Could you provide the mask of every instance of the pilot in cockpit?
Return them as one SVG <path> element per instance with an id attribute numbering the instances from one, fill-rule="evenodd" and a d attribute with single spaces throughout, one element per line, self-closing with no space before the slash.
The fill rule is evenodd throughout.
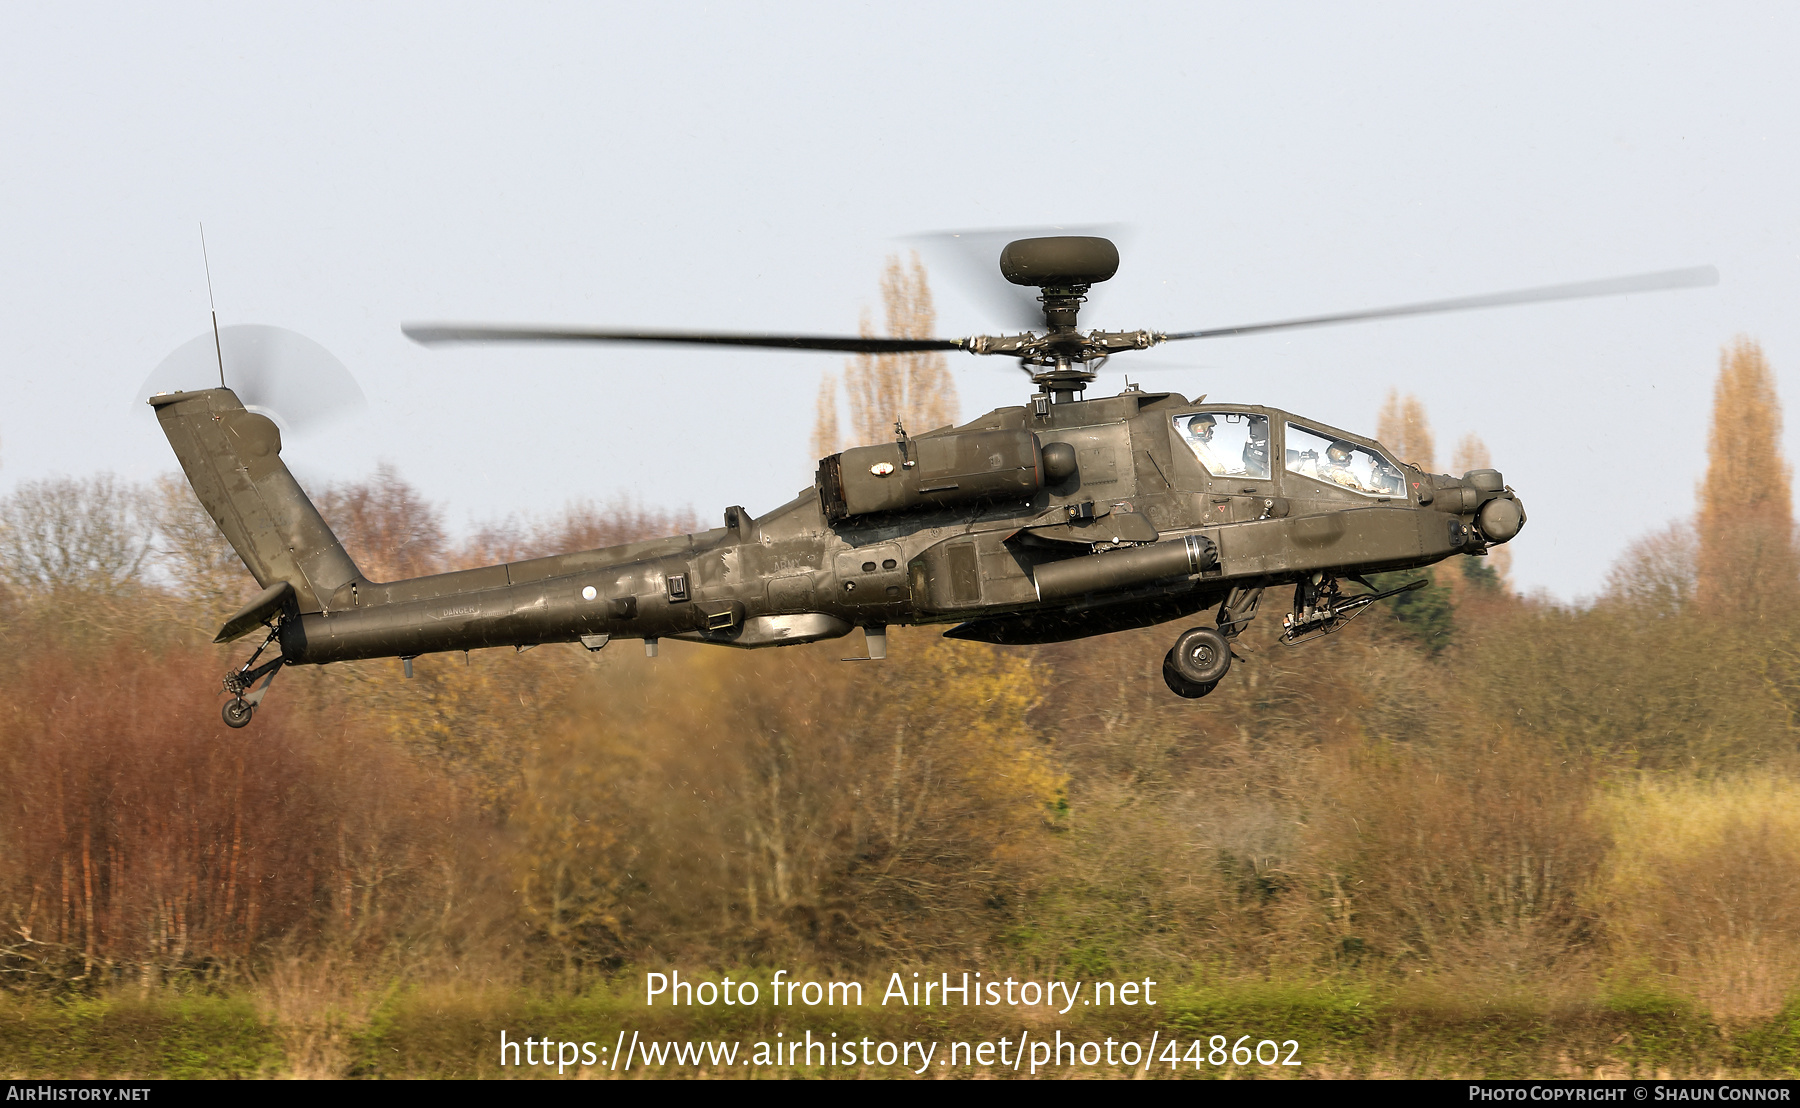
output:
<path id="1" fill-rule="evenodd" d="M 1216 423 L 1215 416 L 1202 412 L 1189 420 L 1186 429 L 1190 445 L 1200 463 L 1213 475 L 1223 475 L 1230 471 L 1218 454 L 1212 444 Z"/>

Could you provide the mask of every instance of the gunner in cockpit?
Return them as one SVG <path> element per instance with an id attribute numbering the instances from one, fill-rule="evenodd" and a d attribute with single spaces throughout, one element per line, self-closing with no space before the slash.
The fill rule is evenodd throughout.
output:
<path id="1" fill-rule="evenodd" d="M 1366 489 L 1350 468 L 1350 464 L 1354 450 L 1353 445 L 1342 440 L 1331 442 L 1327 449 L 1325 458 L 1320 461 L 1318 467 L 1320 478 L 1359 491 L 1375 491 Z"/>

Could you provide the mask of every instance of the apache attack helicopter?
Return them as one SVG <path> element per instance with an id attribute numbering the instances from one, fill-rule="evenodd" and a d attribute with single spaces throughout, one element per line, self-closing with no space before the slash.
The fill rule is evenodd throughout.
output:
<path id="1" fill-rule="evenodd" d="M 1453 476 L 1424 472 L 1370 438 L 1269 406 L 1215 403 L 1131 387 L 1116 396 L 1088 400 L 1085 390 L 1106 358 L 1171 342 L 1382 318 L 1717 283 L 1711 267 L 1235 327 L 1180 332 L 1077 330 L 1077 315 L 1091 287 L 1114 276 L 1120 257 L 1111 241 L 1086 234 L 1014 240 L 999 254 L 1000 275 L 1039 294 L 1045 332 L 938 339 L 587 330 L 505 326 L 409 325 L 402 330 L 417 342 L 650 342 L 864 353 L 955 351 L 1016 359 L 1036 388 L 1024 404 L 916 435 L 896 424 L 894 441 L 848 449 L 820 460 L 814 486 L 761 517 L 730 506 L 720 529 L 383 584 L 366 579 L 282 462 L 279 428 L 224 386 L 148 397 L 195 492 L 264 591 L 222 625 L 218 643 L 267 628 L 264 643 L 225 681 L 224 722 L 245 727 L 281 666 L 388 657 L 411 660 L 425 653 L 573 641 L 597 652 L 614 639 L 641 639 L 651 657 L 662 638 L 745 648 L 791 645 L 864 632 L 868 659 L 885 658 L 888 625 L 948 623 L 950 637 L 1007 645 L 1056 642 L 1176 621 L 1215 608 L 1214 620 L 1178 633 L 1161 667 L 1169 690 L 1187 699 L 1207 696 L 1231 668 L 1232 642 L 1255 617 L 1265 588 L 1293 586 L 1280 639 L 1291 644 L 1333 633 L 1373 603 L 1424 582 L 1378 591 L 1367 575 L 1427 566 L 1456 554 L 1481 555 L 1518 534 L 1527 519 L 1521 500 L 1493 468 Z"/>

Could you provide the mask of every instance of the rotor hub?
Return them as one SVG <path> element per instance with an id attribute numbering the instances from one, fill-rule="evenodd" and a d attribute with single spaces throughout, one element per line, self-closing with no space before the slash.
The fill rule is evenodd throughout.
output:
<path id="1" fill-rule="evenodd" d="M 1044 287 L 1038 299 L 1042 305 L 1047 327 L 1052 335 L 1071 334 L 1075 331 L 1080 305 L 1085 302 L 1089 286 L 1081 284 L 1068 286 Z"/>

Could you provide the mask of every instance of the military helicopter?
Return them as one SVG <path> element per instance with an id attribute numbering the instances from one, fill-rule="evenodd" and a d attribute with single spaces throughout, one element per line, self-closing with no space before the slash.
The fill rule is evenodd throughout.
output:
<path id="1" fill-rule="evenodd" d="M 1427 566 L 1456 554 L 1481 555 L 1518 535 L 1527 518 L 1521 499 L 1493 468 L 1452 475 L 1426 473 L 1372 439 L 1296 413 L 1129 387 L 1114 397 L 1085 395 L 1107 358 L 1172 342 L 1376 319 L 1717 283 L 1711 267 L 1181 333 L 1077 329 L 1088 290 L 1116 274 L 1120 255 L 1111 240 L 1090 234 L 1013 240 L 999 253 L 1000 276 L 1038 294 L 1044 333 L 925 339 L 412 324 L 402 330 L 417 342 L 623 342 L 701 344 L 859 353 L 954 351 L 1016 359 L 1035 387 L 1023 405 L 997 409 L 964 423 L 849 449 L 821 459 L 812 488 L 760 517 L 733 505 L 715 530 L 382 584 L 366 579 L 282 462 L 279 427 L 224 386 L 148 397 L 195 492 L 263 590 L 225 623 L 215 639 L 223 644 L 265 628 L 263 644 L 224 680 L 226 724 L 245 727 L 282 666 L 399 656 L 409 677 L 413 659 L 426 653 L 571 641 L 597 652 L 616 639 L 639 639 L 650 657 L 664 638 L 748 649 L 836 639 L 862 627 L 869 661 L 886 658 L 886 628 L 898 624 L 951 624 L 947 637 L 1008 645 L 1056 642 L 1173 622 L 1213 609 L 1212 621 L 1180 630 L 1162 662 L 1164 682 L 1177 697 L 1202 698 L 1214 690 L 1233 664 L 1232 644 L 1256 616 L 1266 588 L 1293 587 L 1280 639 L 1292 645 L 1334 633 L 1372 604 L 1413 586 L 1376 590 L 1368 575 Z"/>

